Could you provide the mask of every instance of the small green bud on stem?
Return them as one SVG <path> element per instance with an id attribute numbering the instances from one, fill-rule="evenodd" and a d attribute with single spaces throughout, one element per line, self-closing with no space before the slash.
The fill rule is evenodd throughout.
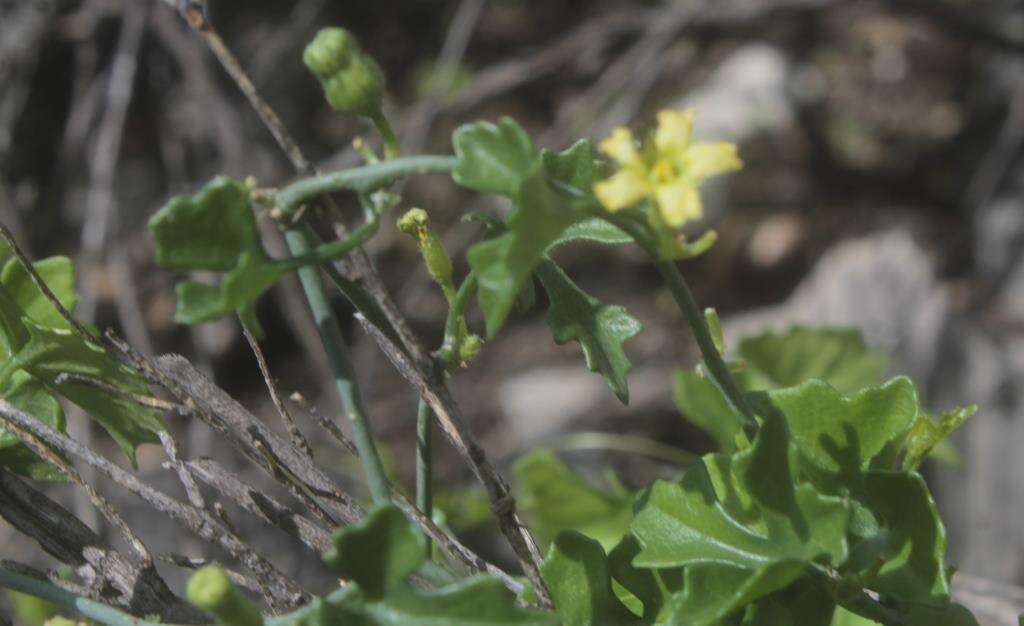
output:
<path id="1" fill-rule="evenodd" d="M 329 27 L 321 30 L 307 46 L 303 54 L 303 60 L 308 69 L 318 78 L 331 107 L 341 113 L 355 114 L 367 117 L 374 123 L 383 138 L 386 158 L 398 157 L 399 152 L 398 139 L 383 113 L 382 108 L 385 85 L 385 76 L 376 61 L 362 49 L 355 37 L 348 30 L 338 27 Z"/>
<path id="2" fill-rule="evenodd" d="M 398 220 L 397 225 L 401 231 L 412 236 L 416 239 L 431 277 L 441 286 L 449 300 L 454 296 L 454 288 L 451 281 L 452 273 L 452 262 L 442 243 L 430 226 L 427 214 L 423 209 L 413 208 L 407 212 Z"/>
<path id="3" fill-rule="evenodd" d="M 189 601 L 197 607 L 214 615 L 220 624 L 227 626 L 262 626 L 263 622 L 262 616 L 257 606 L 236 589 L 225 571 L 216 565 L 209 565 L 195 572 L 188 582 L 186 594 Z"/>
<path id="4" fill-rule="evenodd" d="M 383 73 L 377 63 L 363 51 L 353 35 L 343 28 L 334 27 L 321 30 L 305 50 L 303 56 L 304 63 L 319 79 L 329 103 L 336 111 L 372 117 L 379 114 L 383 99 L 385 79 Z"/>

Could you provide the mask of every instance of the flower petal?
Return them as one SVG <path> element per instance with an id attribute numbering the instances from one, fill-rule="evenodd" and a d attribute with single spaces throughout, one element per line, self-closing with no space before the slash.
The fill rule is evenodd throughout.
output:
<path id="1" fill-rule="evenodd" d="M 683 156 L 682 168 L 688 180 L 695 184 L 705 179 L 722 173 L 741 169 L 743 164 L 737 153 L 737 145 L 727 142 L 702 142 L 691 145 L 687 148 Z"/>
<path id="2" fill-rule="evenodd" d="M 632 170 L 621 170 L 608 179 L 597 182 L 594 186 L 594 192 L 601 204 L 611 211 L 616 211 L 634 204 L 648 195 L 650 190 L 648 182 Z"/>
<path id="3" fill-rule="evenodd" d="M 703 209 L 701 199 L 698 190 L 694 185 L 681 181 L 658 186 L 656 190 L 656 197 L 660 213 L 666 224 L 674 228 L 678 228 L 688 221 L 700 219 L 703 215 Z"/>
<path id="4" fill-rule="evenodd" d="M 691 108 L 685 111 L 663 110 L 658 113 L 658 124 L 654 138 L 655 145 L 660 154 L 678 154 L 687 149 L 690 142 L 692 132 L 694 112 Z"/>
<path id="5" fill-rule="evenodd" d="M 630 130 L 624 127 L 620 127 L 615 129 L 606 139 L 599 144 L 599 150 L 623 166 L 639 164 L 641 160 L 635 144 L 634 138 Z"/>

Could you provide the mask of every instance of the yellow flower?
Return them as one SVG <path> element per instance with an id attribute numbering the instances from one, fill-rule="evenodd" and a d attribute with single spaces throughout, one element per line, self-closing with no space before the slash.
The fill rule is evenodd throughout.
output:
<path id="1" fill-rule="evenodd" d="M 702 218 L 703 212 L 698 186 L 703 180 L 722 173 L 740 169 L 742 164 L 734 144 L 726 142 L 705 142 L 691 143 L 693 110 L 682 112 L 665 110 L 658 113 L 658 125 L 651 142 L 641 152 L 630 130 L 620 127 L 599 145 L 599 150 L 619 164 L 619 171 L 607 179 L 595 184 L 594 191 L 600 203 L 613 212 L 631 206 L 644 199 L 651 199 L 658 209 L 663 221 L 672 228 L 678 228 L 686 222 Z"/>

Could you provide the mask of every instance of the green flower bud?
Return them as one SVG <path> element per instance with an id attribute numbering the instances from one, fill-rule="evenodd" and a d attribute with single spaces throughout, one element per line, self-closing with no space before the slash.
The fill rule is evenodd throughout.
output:
<path id="1" fill-rule="evenodd" d="M 379 116 L 383 99 L 385 80 L 383 72 L 373 58 L 364 52 L 352 34 L 342 28 L 334 27 L 322 29 L 304 51 L 303 61 L 320 81 L 326 97 L 332 108 L 341 113 L 352 113 L 369 117 Z"/>
<path id="2" fill-rule="evenodd" d="M 413 208 L 406 212 L 397 222 L 398 229 L 403 232 L 419 239 L 419 232 L 428 227 L 428 217 L 426 212 L 420 208 Z"/>
<path id="3" fill-rule="evenodd" d="M 189 601 L 196 606 L 214 615 L 220 624 L 227 626 L 261 626 L 264 622 L 257 606 L 236 589 L 225 571 L 216 565 L 209 565 L 197 571 L 190 579 L 187 586 L 186 595 Z"/>
<path id="4" fill-rule="evenodd" d="M 475 358 L 483 346 L 483 341 L 477 334 L 471 334 L 465 337 L 459 348 L 459 359 L 462 364 L 467 364 Z"/>
<path id="5" fill-rule="evenodd" d="M 400 230 L 416 238 L 431 277 L 443 287 L 450 286 L 452 271 L 452 262 L 442 243 L 430 227 L 428 217 L 425 211 L 418 208 L 414 208 L 405 213 L 398 221 L 397 225 Z"/>

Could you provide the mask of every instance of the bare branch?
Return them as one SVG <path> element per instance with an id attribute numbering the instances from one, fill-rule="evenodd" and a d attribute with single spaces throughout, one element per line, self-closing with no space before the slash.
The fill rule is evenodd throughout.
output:
<path id="1" fill-rule="evenodd" d="M 138 497 L 205 540 L 218 544 L 241 562 L 260 579 L 262 586 L 273 600 L 272 608 L 284 610 L 307 602 L 310 597 L 298 585 L 282 573 L 268 560 L 246 544 L 217 518 L 205 511 L 179 501 L 141 482 L 138 478 L 83 446 L 66 435 L 51 428 L 5 401 L 0 399 L 0 416 L 10 430 L 14 432 L 36 452 L 42 455 L 57 456 L 46 446 L 51 446 L 61 453 L 77 457 L 95 468 L 109 479 Z"/>
<path id="2" fill-rule="evenodd" d="M 243 333 L 256 359 L 263 378 L 273 403 L 279 414 L 291 440 L 293 446 L 312 459 L 313 455 L 310 445 L 299 429 L 295 421 L 287 409 L 280 395 L 261 347 L 244 322 L 242 326 Z"/>
<path id="3" fill-rule="evenodd" d="M 135 614 L 159 614 L 166 621 L 194 624 L 207 623 L 208 617 L 173 594 L 154 568 L 140 566 L 121 555 L 71 513 L 24 481 L 0 468 L 0 514 L 11 526 L 39 543 L 43 550 L 58 560 L 75 568 L 85 585 L 79 586 L 55 576 L 46 576 L 50 581 L 75 593 L 99 601 L 113 603 Z"/>

